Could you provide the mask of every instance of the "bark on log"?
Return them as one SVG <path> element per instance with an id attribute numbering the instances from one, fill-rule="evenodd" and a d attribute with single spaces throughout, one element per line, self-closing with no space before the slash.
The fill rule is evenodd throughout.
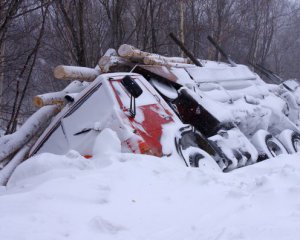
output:
<path id="1" fill-rule="evenodd" d="M 46 105 L 52 105 L 54 104 L 61 105 L 65 103 L 65 96 L 70 93 L 78 93 L 80 92 L 88 86 L 88 84 L 84 83 L 81 82 L 76 80 L 76 81 L 71 82 L 66 88 L 61 91 L 57 92 L 48 93 L 35 96 L 33 101 L 34 101 L 35 106 L 40 107 L 42 107 Z"/>
<path id="2" fill-rule="evenodd" d="M 152 54 L 145 57 L 144 56 L 143 62 L 147 65 L 156 65 L 156 62 L 165 62 L 167 64 L 171 63 L 182 64 L 193 64 L 191 60 L 187 58 L 175 57 L 167 57 L 156 54 Z"/>
<path id="3" fill-rule="evenodd" d="M 186 61 L 186 63 L 177 62 L 169 61 L 168 58 L 159 56 L 148 56 L 144 58 L 143 61 L 145 65 L 154 65 L 170 67 L 184 68 L 187 67 L 195 67 L 195 65 L 191 64 L 189 64 L 189 61 Z"/>
<path id="4" fill-rule="evenodd" d="M 64 96 L 67 94 L 63 92 L 54 92 L 52 93 L 48 93 L 40 95 L 35 96 L 33 101 L 35 106 L 40 107 L 42 107 L 46 105 L 63 105 L 65 101 Z"/>
<path id="5" fill-rule="evenodd" d="M 83 67 L 72 66 L 58 65 L 54 70 L 54 77 L 58 79 L 67 80 L 76 80 L 74 79 L 85 81 L 93 81 L 96 77 L 100 75 L 101 73 L 99 70 L 91 68 Z"/>
<path id="6" fill-rule="evenodd" d="M 15 152 L 25 145 L 28 142 L 46 125 L 50 118 L 57 114 L 60 110 L 59 106 L 53 105 L 48 105 L 50 106 L 45 106 L 40 109 L 31 116 L 21 127 L 18 131 L 12 134 L 4 136 L 0 138 L 0 162 L 6 159 L 7 157 Z"/>

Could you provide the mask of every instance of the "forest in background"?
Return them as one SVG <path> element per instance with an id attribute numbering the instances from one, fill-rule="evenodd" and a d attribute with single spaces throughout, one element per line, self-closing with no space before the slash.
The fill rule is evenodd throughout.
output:
<path id="1" fill-rule="evenodd" d="M 285 79 L 294 78 L 300 79 L 300 2 L 296 0 L 141 0 L 0 0 L 0 127 L 7 133 L 13 133 L 19 125 L 36 110 L 32 103 L 33 95 L 61 90 L 68 83 L 54 79 L 52 71 L 59 64 L 69 65 L 95 67 L 99 59 L 108 48 L 117 48 L 125 42 L 144 50 L 170 56 L 182 55 L 179 49 L 168 36 L 171 31 L 182 39 L 189 50 L 200 59 L 218 60 L 218 55 L 215 49 L 207 40 L 207 35 L 211 35 L 231 56 L 236 62 L 245 64 L 249 61 L 263 64 Z"/>

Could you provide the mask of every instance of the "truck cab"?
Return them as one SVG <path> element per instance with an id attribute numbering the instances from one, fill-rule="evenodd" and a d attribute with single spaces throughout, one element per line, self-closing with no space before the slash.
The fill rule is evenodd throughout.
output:
<path id="1" fill-rule="evenodd" d="M 111 73 L 101 75 L 85 90 L 75 97 L 74 101 L 69 103 L 62 111 L 52 122 L 30 151 L 30 155 L 46 152 L 58 154 L 64 154 L 71 150 L 76 150 L 83 156 L 89 158 L 93 156 L 93 147 L 97 136 L 104 128 L 109 128 L 115 131 L 121 142 L 122 152 L 128 152 L 140 154 L 150 154 L 158 157 L 171 156 L 178 159 L 187 166 L 195 165 L 190 158 L 193 155 L 200 152 L 202 157 L 206 154 L 206 157 L 211 158 L 199 146 L 199 140 L 202 137 L 188 125 L 182 123 L 182 122 L 167 103 L 145 78 L 139 74 L 131 73 Z M 177 144 L 182 136 L 189 139 L 189 143 L 182 148 Z M 182 153 L 190 147 L 198 150 L 186 156 Z M 195 137 L 187 137 L 187 133 Z M 214 154 L 212 148 L 210 153 Z"/>

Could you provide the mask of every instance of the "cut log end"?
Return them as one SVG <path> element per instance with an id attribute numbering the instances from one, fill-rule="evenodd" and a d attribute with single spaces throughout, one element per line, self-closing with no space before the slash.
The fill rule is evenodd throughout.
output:
<path id="1" fill-rule="evenodd" d="M 125 44 L 124 44 L 120 46 L 118 50 L 118 52 L 119 56 L 124 57 L 130 57 L 134 54 L 132 54 L 134 50 L 132 47 L 132 46 Z"/>
<path id="2" fill-rule="evenodd" d="M 35 106 L 40 108 L 40 107 L 44 106 L 43 101 L 39 96 L 35 96 L 33 100 L 33 102 Z"/>
<path id="3" fill-rule="evenodd" d="M 58 79 L 65 79 L 66 77 L 64 69 L 64 66 L 62 65 L 57 66 L 54 70 L 54 77 Z"/>
<path id="4" fill-rule="evenodd" d="M 40 108 L 47 105 L 64 105 L 64 100 L 62 99 L 43 99 L 41 96 L 37 95 L 39 96 L 35 96 L 33 101 L 35 106 Z"/>

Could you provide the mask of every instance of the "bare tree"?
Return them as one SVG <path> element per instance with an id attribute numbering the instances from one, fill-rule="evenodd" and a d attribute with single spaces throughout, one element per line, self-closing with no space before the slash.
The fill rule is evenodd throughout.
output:
<path id="1" fill-rule="evenodd" d="M 27 70 L 28 70 L 27 77 L 26 75 L 24 86 L 20 94 L 19 84 L 19 80 L 18 80 L 16 94 L 13 106 L 11 117 L 8 123 L 6 130 L 6 134 L 10 134 L 14 132 L 17 128 L 18 118 L 23 101 L 28 88 L 29 82 L 31 79 L 32 74 L 34 66 L 35 65 L 37 56 L 41 43 L 45 28 L 46 15 L 47 15 L 49 5 L 48 5 L 44 8 L 46 9 L 41 8 L 42 16 L 42 21 L 40 30 L 34 47 L 29 54 L 23 67 L 18 76 L 18 79 L 22 79 L 23 78 L 26 71 Z"/>

